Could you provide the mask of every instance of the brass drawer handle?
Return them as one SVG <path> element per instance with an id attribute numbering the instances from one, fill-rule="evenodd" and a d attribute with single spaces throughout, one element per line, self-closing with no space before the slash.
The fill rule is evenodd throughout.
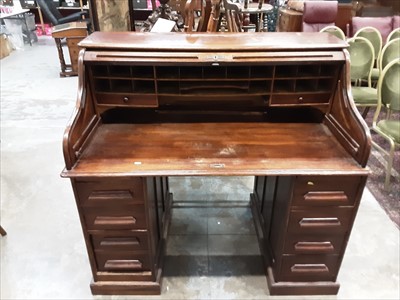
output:
<path id="1" fill-rule="evenodd" d="M 135 225 L 136 223 L 136 218 L 135 218 L 132 216 L 106 216 L 98 216 L 95 218 L 94 225 L 103 225 L 101 226 L 110 225 Z"/>
<path id="2" fill-rule="evenodd" d="M 341 223 L 338 218 L 334 217 L 332 218 L 302 218 L 299 222 L 300 227 L 304 228 L 317 227 L 337 227 L 341 226 Z"/>
<path id="3" fill-rule="evenodd" d="M 140 244 L 140 243 L 139 239 L 135 237 L 107 237 L 109 238 L 105 238 L 100 242 L 100 246 L 106 247 L 121 246 L 127 246 L 125 247 L 136 246 Z"/>
<path id="4" fill-rule="evenodd" d="M 139 270 L 143 268 L 142 263 L 138 260 L 107 260 L 105 263 L 104 268 L 110 270 Z"/>
<path id="5" fill-rule="evenodd" d="M 329 268 L 324 264 L 294 264 L 291 268 L 291 272 L 294 273 L 329 273 Z"/>
<path id="6" fill-rule="evenodd" d="M 327 242 L 298 242 L 294 245 L 294 249 L 297 251 L 308 252 L 320 252 L 329 253 L 334 251 L 334 247 L 330 241 L 325 241 Z"/>

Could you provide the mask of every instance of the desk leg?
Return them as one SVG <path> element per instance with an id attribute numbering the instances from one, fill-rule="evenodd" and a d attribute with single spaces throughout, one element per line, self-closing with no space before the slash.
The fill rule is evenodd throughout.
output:
<path id="1" fill-rule="evenodd" d="M 55 41 L 58 52 L 60 64 L 61 65 L 61 69 L 60 76 L 64 77 L 65 75 L 66 77 L 66 65 L 65 61 L 62 47 L 61 43 L 61 39 L 59 38 L 55 38 Z"/>
<path id="2" fill-rule="evenodd" d="M 27 37 L 29 41 L 30 46 L 32 46 L 32 41 L 31 30 L 28 28 L 27 15 L 25 12 L 23 15 L 24 16 L 24 20 L 27 31 Z"/>

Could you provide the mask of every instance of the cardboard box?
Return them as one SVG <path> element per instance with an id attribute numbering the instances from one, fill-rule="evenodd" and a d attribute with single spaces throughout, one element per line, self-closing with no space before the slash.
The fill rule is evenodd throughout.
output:
<path id="1" fill-rule="evenodd" d="M 12 49 L 8 38 L 5 34 L 1 34 L 0 37 L 0 59 L 1 59 L 7 56 L 11 53 Z"/>

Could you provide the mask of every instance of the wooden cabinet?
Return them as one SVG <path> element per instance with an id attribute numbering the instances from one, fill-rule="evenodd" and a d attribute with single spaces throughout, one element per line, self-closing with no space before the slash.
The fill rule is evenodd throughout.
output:
<path id="1" fill-rule="evenodd" d="M 283 32 L 298 32 L 302 31 L 302 16 L 303 16 L 302 12 L 297 11 L 285 8 L 281 8 L 279 9 L 278 20 L 278 30 L 276 31 Z"/>
<path id="2" fill-rule="evenodd" d="M 368 173 L 366 166 L 370 149 L 370 139 L 367 128 L 349 97 L 347 44 L 324 33 L 248 33 L 245 40 L 242 34 L 177 34 L 115 33 L 95 32 L 80 43 L 84 49 L 80 54 L 80 80 L 77 109 L 64 135 L 64 153 L 66 168 L 61 175 L 70 178 L 74 189 L 93 274 L 92 290 L 93 294 L 160 294 L 164 249 L 169 220 L 169 209 L 172 196 L 169 191 L 168 176 L 255 176 L 254 190 L 250 197 L 271 294 L 336 294 L 340 286 L 336 280 Z"/>

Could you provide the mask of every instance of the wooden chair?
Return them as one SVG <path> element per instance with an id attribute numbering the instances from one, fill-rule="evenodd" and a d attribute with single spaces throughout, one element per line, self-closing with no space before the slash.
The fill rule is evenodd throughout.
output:
<path id="1" fill-rule="evenodd" d="M 184 19 L 185 23 L 184 30 L 186 32 L 191 32 L 195 31 L 200 32 L 206 32 L 211 12 L 211 0 L 188 0 L 185 5 L 184 12 Z M 196 16 L 200 10 L 200 17 L 196 23 Z"/>

